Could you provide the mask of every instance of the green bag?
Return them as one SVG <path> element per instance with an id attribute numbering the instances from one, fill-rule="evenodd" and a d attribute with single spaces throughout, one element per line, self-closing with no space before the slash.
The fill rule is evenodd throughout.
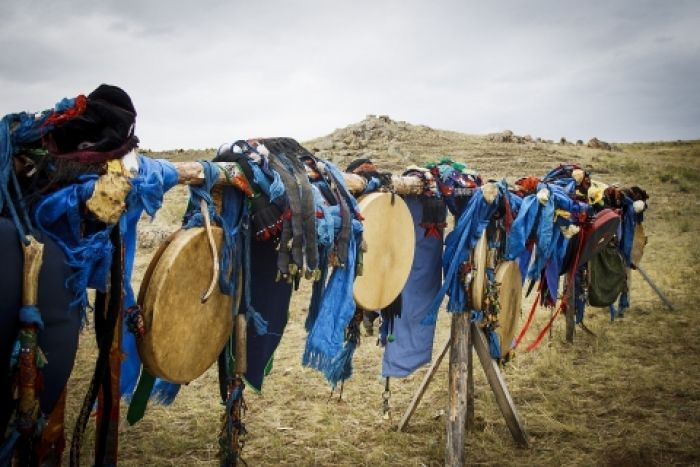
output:
<path id="1" fill-rule="evenodd" d="M 588 299 L 590 305 L 596 307 L 606 307 L 614 303 L 622 292 L 626 290 L 627 286 L 627 270 L 623 259 L 614 241 L 610 242 L 605 248 L 588 261 L 589 278 Z"/>

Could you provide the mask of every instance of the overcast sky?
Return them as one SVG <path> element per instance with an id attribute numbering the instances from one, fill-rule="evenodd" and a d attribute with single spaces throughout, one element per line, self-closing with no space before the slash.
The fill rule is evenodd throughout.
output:
<path id="1" fill-rule="evenodd" d="M 60 98 L 89 92 L 102 82 L 122 86 L 132 97 L 138 113 L 137 130 L 143 148 L 161 149 L 217 147 L 221 142 L 257 136 L 290 136 L 304 141 L 363 119 L 366 114 L 387 114 L 394 119 L 475 134 L 510 129 L 519 134 L 574 140 L 594 137 L 616 142 L 700 138 L 700 0 L 480 1 L 282 0 L 176 1 L 110 0 L 0 0 L 0 113 L 42 110 L 53 106 Z"/>

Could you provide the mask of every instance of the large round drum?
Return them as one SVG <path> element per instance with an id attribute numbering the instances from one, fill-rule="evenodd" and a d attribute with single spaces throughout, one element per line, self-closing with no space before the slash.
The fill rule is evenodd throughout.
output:
<path id="1" fill-rule="evenodd" d="M 188 383 L 205 372 L 217 359 L 232 331 L 233 320 L 232 315 L 233 297 L 222 294 L 217 284 L 211 296 L 202 304 L 201 297 L 212 281 L 213 269 L 213 260 L 205 228 L 193 228 L 178 231 L 163 244 L 152 260 L 141 284 L 138 301 L 142 309 L 146 333 L 138 342 L 138 349 L 145 368 L 156 377 L 175 383 Z M 212 226 L 212 232 L 219 251 L 223 242 L 223 230 Z"/>
<path id="2" fill-rule="evenodd" d="M 405 202 L 400 196 L 387 193 L 371 193 L 359 199 L 359 208 L 364 220 L 363 224 L 364 228 L 363 236 L 367 249 L 363 257 L 363 274 L 357 277 L 354 283 L 353 294 L 358 307 L 368 310 L 379 310 L 391 304 L 401 292 L 408 278 L 412 267 L 415 245 L 415 238 L 413 218 Z"/>
<path id="3" fill-rule="evenodd" d="M 522 300 L 522 280 L 519 267 L 517 261 L 505 261 L 497 266 L 495 273 L 495 279 L 497 284 L 500 309 L 498 316 L 498 321 L 499 325 L 495 330 L 500 339 L 501 357 L 505 357 L 510 351 L 516 331 L 517 322 L 521 312 Z"/>
<path id="4" fill-rule="evenodd" d="M 488 244 L 486 236 L 486 230 L 485 228 L 473 251 L 471 260 L 472 266 L 472 278 L 469 289 L 469 301 L 472 310 L 481 310 L 483 309 L 486 292 L 486 280 L 487 282 L 486 272 L 488 253 Z"/>

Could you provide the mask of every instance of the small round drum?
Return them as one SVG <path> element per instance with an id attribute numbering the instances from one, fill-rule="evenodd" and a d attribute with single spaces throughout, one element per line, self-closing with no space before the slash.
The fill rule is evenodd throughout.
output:
<path id="1" fill-rule="evenodd" d="M 648 241 L 647 237 L 644 230 L 643 224 L 639 223 L 635 225 L 635 229 L 631 253 L 631 261 L 635 266 L 640 264 L 644 251 L 644 249 Z"/>
<path id="2" fill-rule="evenodd" d="M 498 319 L 499 326 L 495 330 L 500 339 L 501 357 L 505 357 L 510 351 L 513 340 L 515 336 L 517 323 L 521 312 L 522 300 L 522 279 L 519 267 L 517 261 L 505 261 L 497 266 L 495 273 L 495 279 L 498 285 L 498 293 L 500 308 Z"/>
<path id="3" fill-rule="evenodd" d="M 364 220 L 363 224 L 364 228 L 363 237 L 368 248 L 363 257 L 363 274 L 354 281 L 353 294 L 357 305 L 366 310 L 379 310 L 391 304 L 401 292 L 408 278 L 412 267 L 415 245 L 415 236 L 413 218 L 405 202 L 400 196 L 387 193 L 372 193 L 359 198 L 359 208 Z"/>
<path id="4" fill-rule="evenodd" d="M 472 273 L 472 280 L 470 285 L 469 296 L 470 305 L 472 310 L 482 310 L 486 292 L 486 284 L 487 278 L 485 273 L 487 265 L 488 247 L 486 236 L 486 230 L 485 228 L 472 253 L 471 261 L 473 266 Z"/>
<path id="5" fill-rule="evenodd" d="M 177 231 L 161 246 L 149 265 L 140 288 L 138 302 L 141 307 L 146 333 L 138 342 L 138 349 L 145 368 L 156 377 L 175 383 L 188 383 L 205 372 L 217 359 L 232 331 L 232 313 L 233 297 L 221 293 L 217 284 L 213 293 L 205 302 L 201 302 L 202 293 L 207 289 L 212 279 L 212 258 L 205 228 L 192 228 Z M 219 251 L 223 242 L 223 230 L 212 226 L 212 232 Z"/>

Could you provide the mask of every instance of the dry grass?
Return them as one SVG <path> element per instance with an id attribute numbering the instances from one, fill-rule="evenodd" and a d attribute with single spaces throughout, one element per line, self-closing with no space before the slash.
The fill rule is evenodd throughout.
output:
<path id="1" fill-rule="evenodd" d="M 696 237 L 700 229 L 700 142 L 622 145 L 622 154 L 551 144 L 522 145 L 489 143 L 480 138 L 439 132 L 433 142 L 404 141 L 418 163 L 449 153 L 490 177 L 537 175 L 561 162 L 577 161 L 594 169 L 604 181 L 643 185 L 652 197 L 645 225 L 650 239 L 642 265 L 678 308 L 677 312 L 668 312 L 637 273 L 632 276 L 632 307 L 624 318 L 611 323 L 605 310 L 588 309 L 586 321 L 596 337 L 578 331 L 574 345 L 563 343 L 563 319 L 554 324 L 553 337 L 533 353 L 519 352 L 504 371 L 510 391 L 532 438 L 531 449 L 516 449 L 478 365 L 476 373 L 476 428 L 466 439 L 468 464 L 532 465 L 684 465 L 700 463 L 700 320 L 695 303 L 700 299 L 700 248 Z M 243 457 L 252 465 L 440 465 L 444 460 L 447 365 L 441 367 L 405 433 L 396 433 L 395 427 L 423 376 L 425 369 L 403 380 L 392 380 L 392 421 L 381 417 L 383 382 L 380 377 L 382 350 L 366 337 L 356 354 L 354 376 L 345 386 L 342 402 L 332 397 L 321 375 L 300 366 L 305 336 L 303 325 L 309 294 L 308 285 L 293 296 L 289 324 L 262 394 L 247 391 L 248 411 L 245 418 L 249 434 Z M 183 388 L 173 407 L 151 406 L 140 425 L 120 429 L 120 460 L 123 465 L 217 465 L 217 436 L 223 407 L 219 404 L 215 369 Z M 70 388 L 68 416 L 71 427 L 91 374 L 95 356 L 93 333 L 84 331 Z M 170 226 L 184 208 L 184 190 L 170 195 L 157 223 Z M 439 347 L 448 336 L 448 317 L 442 313 L 434 346 Z M 379 154 L 376 158 L 382 166 L 397 171 L 406 161 L 399 163 Z M 153 250 L 138 255 L 135 285 Z M 532 339 L 549 314 L 543 309 L 525 340 Z"/>

